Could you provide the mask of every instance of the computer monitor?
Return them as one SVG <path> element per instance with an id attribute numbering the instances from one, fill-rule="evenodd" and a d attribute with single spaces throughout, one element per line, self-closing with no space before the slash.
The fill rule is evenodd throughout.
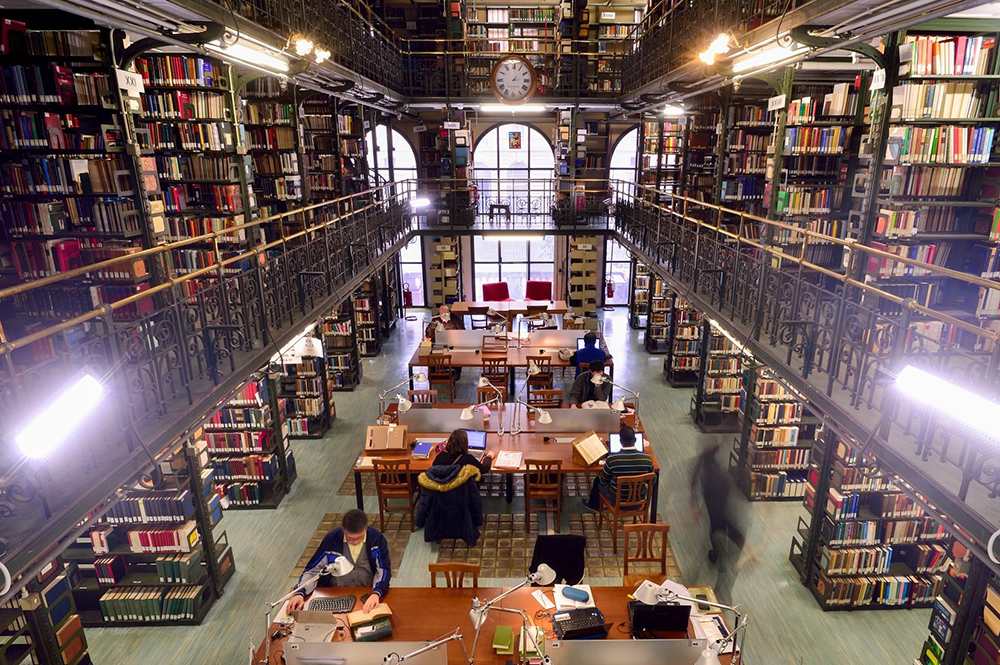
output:
<path id="1" fill-rule="evenodd" d="M 582 350 L 585 346 L 585 339 L 581 337 L 577 339 L 577 350 Z"/>
<path id="2" fill-rule="evenodd" d="M 622 447 L 619 433 L 613 433 L 609 435 L 609 449 L 610 453 L 615 453 L 621 451 Z M 635 448 L 637 451 L 642 452 L 644 448 L 643 434 L 640 432 L 636 432 L 635 437 L 636 437 Z"/>
<path id="3" fill-rule="evenodd" d="M 486 450 L 487 435 L 486 431 L 480 430 L 470 430 L 466 430 L 468 441 L 468 446 L 469 450 Z"/>
<path id="4" fill-rule="evenodd" d="M 679 634 L 683 635 L 687 632 L 692 606 L 684 604 L 658 603 L 654 605 L 648 605 L 635 601 L 629 601 L 629 613 L 631 629 L 633 637 L 660 638 L 666 637 L 670 634 Z"/>

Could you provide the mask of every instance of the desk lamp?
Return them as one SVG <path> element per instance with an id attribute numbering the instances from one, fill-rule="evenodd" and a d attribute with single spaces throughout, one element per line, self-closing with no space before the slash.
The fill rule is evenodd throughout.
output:
<path id="1" fill-rule="evenodd" d="M 602 374 L 603 379 L 601 383 L 608 383 L 612 386 L 628 393 L 634 398 L 635 406 L 635 415 L 637 424 L 638 424 L 639 412 L 639 393 L 626 387 L 614 383 L 606 374 Z M 626 409 L 623 398 L 618 398 L 612 403 L 611 408 L 617 412 L 624 413 Z"/>
<path id="2" fill-rule="evenodd" d="M 646 605 L 655 605 L 659 603 L 670 603 L 680 600 L 713 607 L 723 610 L 731 611 L 734 615 L 735 628 L 725 637 L 714 642 L 705 648 L 695 665 L 721 665 L 718 655 L 739 637 L 739 643 L 734 650 L 732 664 L 737 665 L 742 663 L 743 646 L 747 624 L 747 616 L 740 613 L 738 605 L 731 606 L 679 594 L 672 590 L 645 580 L 631 596 Z"/>
<path id="3" fill-rule="evenodd" d="M 265 625 L 266 631 L 264 659 L 260 662 L 267 665 L 269 661 L 271 638 L 271 616 L 273 609 L 290 599 L 302 589 L 308 594 L 314 590 L 320 578 L 325 575 L 331 575 L 335 577 L 342 577 L 348 574 L 353 570 L 354 566 L 347 558 L 340 554 L 327 552 L 317 564 L 303 573 L 303 577 L 310 576 L 301 582 L 290 592 L 275 602 L 265 603 L 267 608 Z M 251 641 L 251 655 L 253 652 L 253 645 Z"/>
<path id="4" fill-rule="evenodd" d="M 556 578 L 556 572 L 546 564 L 542 563 L 537 568 L 535 573 L 529 573 L 524 581 L 485 603 L 481 602 L 476 596 L 472 600 L 472 607 L 470 611 L 470 618 L 476 631 L 472 651 L 473 656 L 467 662 L 472 665 L 481 629 L 485 623 L 489 610 L 512 613 L 520 615 L 522 619 L 524 632 L 530 639 L 536 653 L 541 654 L 534 630 L 529 630 L 529 622 L 526 612 L 522 610 L 494 606 L 501 600 L 520 589 L 530 584 L 537 584 L 545 586 L 552 584 Z M 546 655 L 541 657 L 541 665 L 551 665 L 551 659 Z M 522 651 L 521 656 L 522 665 L 528 660 Z"/>
<path id="5" fill-rule="evenodd" d="M 477 384 L 478 387 L 487 387 L 492 389 L 497 395 L 484 403 L 466 407 L 462 411 L 460 415 L 460 420 L 471 420 L 476 409 L 482 407 L 487 407 L 491 404 L 496 404 L 498 408 L 498 435 L 503 436 L 504 432 L 503 413 L 504 409 L 503 398 L 503 393 L 497 388 L 485 377 L 480 377 Z"/>
<path id="6" fill-rule="evenodd" d="M 398 402 L 398 413 L 402 414 L 410 410 L 413 406 L 412 401 L 397 393 L 396 398 Z"/>
<path id="7" fill-rule="evenodd" d="M 379 393 L 379 411 L 378 415 L 380 418 L 385 411 L 385 398 L 390 392 L 412 381 L 423 383 L 425 383 L 429 380 L 425 372 L 419 372 L 418 373 L 401 381 L 397 384 Z"/>
<path id="8" fill-rule="evenodd" d="M 531 377 L 540 373 L 541 371 L 536 362 L 532 359 L 528 364 L 526 369 L 527 377 L 525 382 L 515 396 L 513 401 L 515 405 L 522 405 L 532 411 L 536 409 L 520 399 L 526 388 Z M 515 409 L 514 422 L 510 433 L 514 435 L 521 433 L 521 422 L 520 409 Z"/>
<path id="9" fill-rule="evenodd" d="M 430 642 L 425 646 L 405 655 L 401 656 L 395 652 L 387 654 L 382 661 L 382 665 L 398 665 L 425 652 L 436 648 L 450 641 L 458 641 L 463 650 L 463 661 L 469 661 L 460 632 L 460 628 L 456 628 L 454 632 L 443 638 Z"/>

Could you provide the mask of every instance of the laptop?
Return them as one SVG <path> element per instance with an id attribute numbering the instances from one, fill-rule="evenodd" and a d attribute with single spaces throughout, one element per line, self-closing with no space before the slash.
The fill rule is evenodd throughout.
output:
<path id="1" fill-rule="evenodd" d="M 585 346 L 585 341 L 583 337 L 581 337 L 577 339 L 577 344 L 576 346 L 577 350 L 582 350 Z"/>
<path id="2" fill-rule="evenodd" d="M 619 433 L 613 433 L 609 435 L 609 441 L 608 439 L 610 453 L 621 452 L 622 447 Z M 639 432 L 636 432 L 635 437 L 636 435 L 635 449 L 641 453 L 644 449 L 643 433 Z"/>
<path id="3" fill-rule="evenodd" d="M 629 601 L 628 606 L 632 636 L 636 638 L 666 638 L 678 633 L 685 636 L 688 630 L 691 606 L 686 604 L 660 603 L 649 605 L 636 601 Z"/>
<path id="4" fill-rule="evenodd" d="M 468 438 L 468 444 L 469 454 L 481 462 L 486 453 L 487 432 L 483 430 L 471 430 L 465 430 Z"/>

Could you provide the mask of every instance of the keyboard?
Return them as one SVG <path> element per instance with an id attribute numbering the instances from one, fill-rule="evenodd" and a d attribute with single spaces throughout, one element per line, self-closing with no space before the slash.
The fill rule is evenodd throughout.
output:
<path id="1" fill-rule="evenodd" d="M 608 629 L 601 612 L 596 608 L 583 608 L 561 612 L 557 612 L 552 619 L 558 639 L 581 639 L 591 637 L 603 637 L 607 635 Z"/>
<path id="2" fill-rule="evenodd" d="M 309 611 L 320 612 L 347 613 L 353 610 L 356 600 L 352 594 L 347 596 L 329 597 L 322 597 L 311 599 L 308 604 L 307 609 Z"/>

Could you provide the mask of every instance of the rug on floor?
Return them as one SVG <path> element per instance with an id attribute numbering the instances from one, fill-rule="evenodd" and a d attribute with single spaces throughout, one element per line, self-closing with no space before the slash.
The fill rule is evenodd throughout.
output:
<path id="1" fill-rule="evenodd" d="M 389 545 L 389 553 L 392 573 L 396 573 L 400 569 L 402 558 L 411 534 L 408 514 L 396 513 L 387 513 L 384 533 Z M 341 524 L 343 515 L 339 513 L 325 515 L 321 521 L 292 572 L 292 577 L 297 579 L 303 572 L 309 560 L 321 543 L 325 535 Z M 370 526 L 380 529 L 378 514 L 368 516 Z"/>
<path id="2" fill-rule="evenodd" d="M 595 473 L 581 473 L 565 473 L 563 495 L 569 497 L 588 497 Z M 483 497 L 492 498 L 505 498 L 505 478 L 503 474 L 490 473 L 485 475 L 480 483 L 480 492 Z M 356 491 L 354 473 L 352 469 L 346 475 L 337 492 L 338 496 L 354 496 Z M 377 496 L 374 474 L 370 473 L 362 473 L 362 490 L 363 496 Z M 524 497 L 524 478 L 523 474 L 514 475 L 514 496 Z"/>
<path id="3" fill-rule="evenodd" d="M 476 545 L 470 548 L 463 541 L 441 540 L 437 562 L 467 562 L 481 565 L 480 576 L 486 578 L 521 577 L 530 564 L 538 531 L 538 513 L 532 513 L 530 531 L 525 533 L 524 513 L 510 514 L 487 514 L 480 538 Z M 599 535 L 597 529 L 597 515 L 588 513 L 569 515 L 570 533 L 587 537 L 586 560 L 586 574 L 588 578 L 623 578 L 624 534 L 619 531 L 619 552 L 614 554 L 608 527 Z M 666 561 L 668 578 L 681 580 L 681 573 L 668 537 Z M 630 573 L 659 573 L 659 562 L 630 564 Z"/>

